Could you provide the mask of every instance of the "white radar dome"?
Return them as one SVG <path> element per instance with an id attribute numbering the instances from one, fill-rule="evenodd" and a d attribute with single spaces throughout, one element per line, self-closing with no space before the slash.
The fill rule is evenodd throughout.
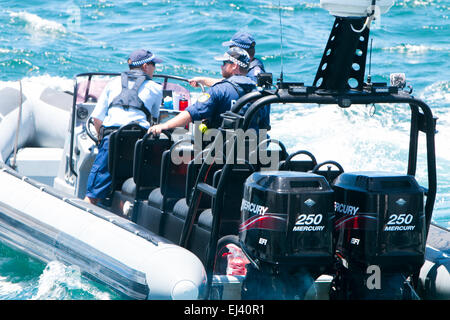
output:
<path id="1" fill-rule="evenodd" d="M 339 17 L 366 17 L 372 10 L 372 0 L 320 0 L 320 6 L 325 9 L 329 11 L 333 15 Z M 394 4 L 394 0 L 376 0 L 375 4 L 379 9 L 379 13 L 382 14 L 386 13 L 392 6 Z"/>

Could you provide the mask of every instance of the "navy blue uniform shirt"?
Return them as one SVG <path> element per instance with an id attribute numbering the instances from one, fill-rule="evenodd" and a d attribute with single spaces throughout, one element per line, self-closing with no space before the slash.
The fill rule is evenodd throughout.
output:
<path id="1" fill-rule="evenodd" d="M 259 59 L 255 58 L 251 61 L 247 77 L 251 78 L 256 84 L 257 82 L 257 77 L 260 73 L 264 73 L 265 69 L 263 64 Z M 258 124 L 259 129 L 260 128 L 264 128 L 269 129 L 270 127 L 270 105 L 266 105 L 260 112 L 260 120 Z"/>
<path id="2" fill-rule="evenodd" d="M 259 59 L 255 58 L 251 61 L 249 68 L 249 72 L 248 70 L 247 77 L 249 77 L 251 79 L 256 83 L 257 83 L 257 75 L 261 73 L 264 73 L 265 71 L 263 63 L 259 60 Z"/>
<path id="3" fill-rule="evenodd" d="M 207 92 L 201 95 L 196 103 L 190 106 L 186 109 L 190 114 L 193 121 L 199 121 L 204 119 L 208 119 L 208 127 L 213 128 L 217 128 L 222 124 L 221 114 L 231 109 L 234 103 L 243 95 L 256 89 L 256 84 L 249 78 L 245 76 L 236 75 L 215 84 L 207 90 Z M 239 87 L 237 90 L 231 82 L 236 83 Z M 239 90 L 240 87 L 243 90 Z"/>

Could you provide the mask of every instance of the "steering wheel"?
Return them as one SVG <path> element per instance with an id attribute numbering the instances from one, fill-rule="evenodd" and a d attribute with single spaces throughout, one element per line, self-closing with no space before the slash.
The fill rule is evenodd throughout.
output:
<path id="1" fill-rule="evenodd" d="M 97 145 L 99 143 L 98 138 L 98 137 L 97 133 L 93 134 L 95 133 L 91 131 L 91 126 L 95 128 L 94 125 L 94 121 L 92 117 L 88 117 L 88 119 L 86 122 L 85 130 L 86 128 L 86 133 L 91 140 Z"/>

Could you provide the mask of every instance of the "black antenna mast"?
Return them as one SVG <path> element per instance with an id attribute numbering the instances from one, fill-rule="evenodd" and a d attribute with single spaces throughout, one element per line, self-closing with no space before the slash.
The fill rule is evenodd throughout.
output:
<path id="1" fill-rule="evenodd" d="M 369 57 L 369 70 L 367 78 L 367 83 L 371 84 L 371 66 L 372 50 L 373 38 L 371 38 L 370 46 Z"/>
<path id="2" fill-rule="evenodd" d="M 279 15 L 280 33 L 280 50 L 281 64 L 280 79 L 278 79 L 281 84 L 283 81 L 283 36 L 282 23 L 281 4 L 281 0 L 279 0 Z"/>

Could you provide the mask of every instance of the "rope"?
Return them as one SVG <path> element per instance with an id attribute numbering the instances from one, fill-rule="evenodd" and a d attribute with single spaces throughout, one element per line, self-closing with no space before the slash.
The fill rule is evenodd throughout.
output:
<path id="1" fill-rule="evenodd" d="M 18 146 L 19 133 L 21 120 L 22 112 L 23 99 L 22 90 L 22 84 L 20 79 L 19 82 L 19 89 L 20 87 L 19 94 L 19 110 L 17 122 L 17 127 L 15 136 L 14 149 L 13 157 L 11 163 L 11 167 L 14 168 L 16 167 L 17 150 Z"/>

